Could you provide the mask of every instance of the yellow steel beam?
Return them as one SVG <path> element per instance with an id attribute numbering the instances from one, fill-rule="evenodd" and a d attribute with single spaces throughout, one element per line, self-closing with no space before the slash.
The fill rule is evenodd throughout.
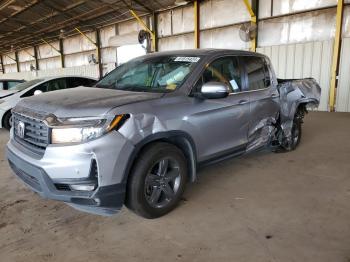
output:
<path id="1" fill-rule="evenodd" d="M 331 82 L 329 98 L 329 107 L 331 112 L 335 112 L 336 94 L 337 82 L 337 78 L 339 66 L 339 63 L 341 44 L 342 24 L 343 18 L 344 0 L 338 0 L 337 8 L 336 21 L 336 31 L 334 44 L 333 57 L 332 65 L 331 78 Z"/>
<path id="2" fill-rule="evenodd" d="M 83 32 L 78 28 L 76 26 L 75 30 L 79 33 L 90 42 L 96 47 L 96 54 L 98 63 L 101 67 L 100 54 L 100 48 L 97 42 L 93 41 L 88 35 Z M 98 32 L 96 32 L 96 38 L 99 38 L 100 37 Z"/>
<path id="3" fill-rule="evenodd" d="M 57 52 L 61 55 L 62 55 L 62 52 L 50 43 L 45 40 L 46 39 L 41 39 L 44 43 L 48 45 Z"/>
<path id="4" fill-rule="evenodd" d="M 45 40 L 46 39 L 41 39 L 44 43 L 48 45 L 53 49 L 60 54 L 62 69 L 64 66 L 64 58 L 63 51 L 58 49 L 50 43 Z"/>
<path id="5" fill-rule="evenodd" d="M 80 28 L 75 28 L 75 30 L 88 40 L 90 42 L 97 47 L 96 41 L 95 43 L 89 36 L 88 36 L 80 30 L 78 29 Z"/>
<path id="6" fill-rule="evenodd" d="M 131 10 L 129 10 L 132 15 L 145 30 L 151 34 L 152 42 L 152 50 L 155 51 L 156 47 L 156 36 L 155 31 L 154 33 L 151 29 L 150 30 L 144 22 L 134 11 L 130 9 Z"/>
<path id="7" fill-rule="evenodd" d="M 255 14 L 249 1 L 250 0 L 243 0 L 244 3 L 251 17 L 251 22 L 255 24 L 257 23 L 257 19 Z M 256 50 L 256 39 L 254 38 L 251 42 L 251 51 L 255 52 Z"/>
<path id="8" fill-rule="evenodd" d="M 255 16 L 254 12 L 249 1 L 250 0 L 243 0 L 243 1 L 246 6 L 246 8 L 247 8 L 249 13 L 251 17 Z"/>
<path id="9" fill-rule="evenodd" d="M 23 51 L 33 58 L 35 58 L 35 56 L 34 56 L 24 49 L 21 51 Z M 34 48 L 35 48 L 35 47 L 34 46 Z"/>
<path id="10" fill-rule="evenodd" d="M 200 15 L 199 8 L 198 0 L 195 0 L 194 3 L 194 45 L 196 49 L 200 48 L 200 24 L 199 15 Z"/>
<path id="11" fill-rule="evenodd" d="M 12 60 L 12 61 L 17 62 L 17 60 L 13 58 L 6 54 L 2 54 L 5 56 Z"/>

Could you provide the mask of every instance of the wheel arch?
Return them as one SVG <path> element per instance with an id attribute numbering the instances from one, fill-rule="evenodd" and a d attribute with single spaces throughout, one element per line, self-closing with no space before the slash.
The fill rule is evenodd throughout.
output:
<path id="1" fill-rule="evenodd" d="M 309 105 L 311 106 L 309 107 L 317 107 L 319 105 L 319 101 L 313 98 L 309 98 L 307 99 L 302 99 L 298 101 L 297 108 L 298 110 L 302 105 L 306 110 Z"/>
<path id="2" fill-rule="evenodd" d="M 187 160 L 188 158 L 187 164 L 189 172 L 189 179 L 192 183 L 197 179 L 196 170 L 197 161 L 196 150 L 195 144 L 191 136 L 185 132 L 181 131 L 170 131 L 168 132 L 162 132 L 155 134 L 149 136 L 145 138 L 137 144 L 136 144 L 135 148 L 130 157 L 125 171 L 123 182 L 127 183 L 130 173 L 133 167 L 138 156 L 142 151 L 146 147 L 154 143 L 159 142 L 165 142 L 173 145 L 179 148 L 184 154 Z"/>

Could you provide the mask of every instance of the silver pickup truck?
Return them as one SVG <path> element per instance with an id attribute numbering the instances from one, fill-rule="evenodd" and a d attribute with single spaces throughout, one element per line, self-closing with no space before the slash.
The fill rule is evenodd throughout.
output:
<path id="1" fill-rule="evenodd" d="M 295 80 L 277 80 L 269 58 L 259 54 L 241 51 L 209 49 L 165 52 L 152 54 L 137 58 L 117 68 L 106 76 L 94 87 L 80 87 L 69 90 L 56 91 L 24 99 L 13 109 L 13 126 L 7 148 L 8 161 L 15 174 L 33 190 L 44 197 L 65 202 L 78 209 L 91 213 L 109 215 L 118 212 L 124 204 L 136 213 L 146 218 L 157 218 L 171 211 L 179 201 L 184 191 L 186 182 L 197 180 L 197 168 L 221 160 L 266 148 L 272 151 L 291 151 L 297 147 L 301 138 L 301 124 L 308 107 L 318 107 L 321 89 L 313 79 Z"/>

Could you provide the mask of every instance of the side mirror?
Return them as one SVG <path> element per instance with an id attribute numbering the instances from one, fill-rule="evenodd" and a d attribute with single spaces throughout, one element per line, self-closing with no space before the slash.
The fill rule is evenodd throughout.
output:
<path id="1" fill-rule="evenodd" d="M 42 94 L 43 92 L 40 90 L 36 90 L 34 93 L 35 96 L 38 95 Z"/>
<path id="2" fill-rule="evenodd" d="M 204 98 L 211 99 L 218 99 L 227 97 L 229 95 L 230 91 L 229 87 L 225 84 L 220 82 L 208 82 L 203 85 L 201 89 L 201 93 Z"/>

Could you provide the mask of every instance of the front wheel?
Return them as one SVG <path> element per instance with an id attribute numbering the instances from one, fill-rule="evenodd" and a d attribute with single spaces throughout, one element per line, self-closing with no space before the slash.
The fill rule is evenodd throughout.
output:
<path id="1" fill-rule="evenodd" d="M 141 153 L 138 158 L 130 175 L 127 186 L 126 206 L 139 215 L 146 218 L 157 218 L 166 214 L 175 208 L 181 198 L 184 191 L 188 175 L 187 164 L 185 157 L 181 150 L 175 146 L 167 143 L 159 142 L 146 147 Z"/>

